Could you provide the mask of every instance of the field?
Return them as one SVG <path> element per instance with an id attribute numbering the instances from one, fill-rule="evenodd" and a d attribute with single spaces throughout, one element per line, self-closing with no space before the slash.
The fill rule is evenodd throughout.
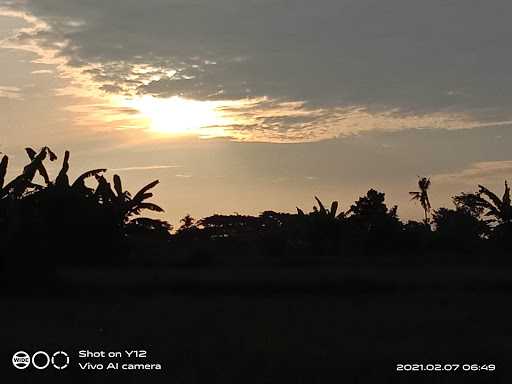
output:
<path id="1" fill-rule="evenodd" d="M 315 279 L 305 280 L 306 271 L 277 271 L 273 273 L 233 271 L 121 271 L 91 271 L 62 271 L 61 278 L 80 282 L 57 292 L 5 292 L 2 298 L 2 363 L 8 363 L 1 376 L 11 379 L 3 382 L 54 382 L 58 375 L 67 382 L 258 383 L 374 383 L 458 382 L 507 383 L 512 379 L 512 316 L 510 310 L 511 293 L 506 271 L 484 272 L 480 270 L 429 272 L 398 271 L 394 274 L 381 271 L 318 272 Z M 161 363 L 162 371 L 84 371 L 77 368 L 79 350 L 147 350 L 147 363 Z M 10 364 L 11 355 L 18 350 L 67 351 L 71 357 L 71 367 L 62 371 L 29 369 L 17 372 Z M 461 365 L 456 372 L 396 372 L 396 363 L 452 363 Z M 496 364 L 496 371 L 464 372 L 462 364 Z M 102 359 L 90 358 L 79 361 L 98 362 Z"/>

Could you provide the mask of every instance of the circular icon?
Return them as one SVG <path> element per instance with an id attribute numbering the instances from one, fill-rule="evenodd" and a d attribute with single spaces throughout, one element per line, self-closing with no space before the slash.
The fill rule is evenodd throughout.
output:
<path id="1" fill-rule="evenodd" d="M 68 354 L 62 351 L 56 351 L 52 356 L 51 360 L 52 364 L 55 368 L 60 370 L 66 368 L 69 364 L 69 358 Z M 60 356 L 58 355 L 63 355 L 61 356 L 65 358 L 65 363 L 62 365 L 57 365 L 55 361 L 56 360 L 56 356 Z"/>
<path id="2" fill-rule="evenodd" d="M 14 354 L 12 358 L 12 362 L 15 368 L 19 369 L 23 369 L 27 368 L 30 363 L 30 358 L 29 354 L 23 351 L 19 351 L 15 353 Z"/>
<path id="3" fill-rule="evenodd" d="M 36 369 L 40 369 L 41 370 L 47 368 L 50 363 L 50 357 L 46 352 L 42 351 L 36 351 L 32 356 L 32 364 Z M 37 355 L 42 355 L 46 357 L 46 362 L 44 365 L 40 366 L 41 365 L 36 365 L 35 359 Z"/>

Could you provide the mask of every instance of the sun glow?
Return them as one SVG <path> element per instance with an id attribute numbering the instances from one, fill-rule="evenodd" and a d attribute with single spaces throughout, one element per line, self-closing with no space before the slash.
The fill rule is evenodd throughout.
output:
<path id="1" fill-rule="evenodd" d="M 145 96 L 121 100 L 120 105 L 138 111 L 137 119 L 144 121 L 151 131 L 159 133 L 170 134 L 197 134 L 205 136 L 215 136 L 224 135 L 223 127 L 233 124 L 232 119 L 222 114 L 219 108 L 223 106 L 223 102 L 211 101 L 202 101 L 187 99 L 176 96 L 169 98 L 158 98 L 146 95 Z"/>

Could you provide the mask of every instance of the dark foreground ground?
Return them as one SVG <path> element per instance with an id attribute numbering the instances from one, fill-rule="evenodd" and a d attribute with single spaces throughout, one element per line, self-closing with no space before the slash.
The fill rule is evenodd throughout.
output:
<path id="1" fill-rule="evenodd" d="M 142 383 L 148 382 L 177 383 L 467 383 L 512 383 L 512 325 L 510 272 L 501 270 L 492 271 L 400 271 L 393 273 L 355 271 L 349 274 L 324 271 L 302 285 L 300 276 L 311 276 L 304 271 L 280 272 L 257 284 L 263 274 L 228 271 L 178 272 L 147 271 L 143 272 L 68 271 L 61 274 L 61 278 L 75 281 L 75 285 L 62 286 L 50 291 L 5 290 L 1 298 L 1 383 L 77 382 Z M 70 355 L 70 366 L 62 371 L 48 368 L 39 371 L 31 367 L 17 371 L 11 364 L 12 354 L 19 350 L 30 352 L 63 350 Z M 78 362 L 105 363 L 111 362 L 161 363 L 162 371 L 80 370 Z M 147 350 L 147 358 L 78 358 L 78 350 L 107 351 Z M 424 364 L 461 364 L 455 372 L 396 372 L 397 363 Z M 462 364 L 496 364 L 496 371 L 463 371 Z M 193 284 L 187 283 L 191 274 L 199 276 Z M 173 275 L 178 283 L 166 284 Z M 232 285 L 226 283 L 228 275 L 232 277 Z"/>

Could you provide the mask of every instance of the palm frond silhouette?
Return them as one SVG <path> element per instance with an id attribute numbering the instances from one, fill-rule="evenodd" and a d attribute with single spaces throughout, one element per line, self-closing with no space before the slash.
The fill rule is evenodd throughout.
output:
<path id="1" fill-rule="evenodd" d="M 420 177 L 418 183 L 419 191 L 413 191 L 408 193 L 412 196 L 411 200 L 418 201 L 423 209 L 424 211 L 424 220 L 425 224 L 429 224 L 429 215 L 431 210 L 431 206 L 428 193 L 431 183 L 430 178 L 424 177 Z"/>

